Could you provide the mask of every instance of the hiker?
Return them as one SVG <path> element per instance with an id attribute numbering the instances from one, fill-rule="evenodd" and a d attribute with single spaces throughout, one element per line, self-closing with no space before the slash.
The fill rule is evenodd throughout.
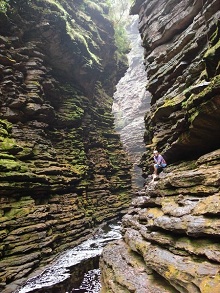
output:
<path id="1" fill-rule="evenodd" d="M 161 154 L 156 150 L 155 149 L 153 153 L 154 155 L 154 170 L 153 179 L 154 179 L 159 176 L 159 171 L 167 166 L 167 164 L 165 160 Z"/>

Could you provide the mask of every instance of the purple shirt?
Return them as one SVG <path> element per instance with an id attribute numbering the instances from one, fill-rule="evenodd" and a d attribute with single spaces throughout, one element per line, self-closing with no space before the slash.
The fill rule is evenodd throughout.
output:
<path id="1" fill-rule="evenodd" d="M 154 162 L 159 165 L 164 164 L 166 164 L 166 162 L 162 156 L 162 155 L 159 154 L 158 156 L 154 156 Z"/>

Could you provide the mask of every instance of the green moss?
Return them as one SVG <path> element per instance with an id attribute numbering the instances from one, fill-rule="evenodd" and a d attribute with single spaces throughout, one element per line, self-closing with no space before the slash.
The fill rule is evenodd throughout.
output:
<path id="1" fill-rule="evenodd" d="M 210 43 L 211 45 L 206 52 L 203 57 L 205 61 L 206 67 L 207 75 L 209 79 L 220 73 L 220 64 L 219 60 L 220 56 L 220 31 L 219 26 L 218 28 L 220 22 L 219 21 L 215 31 L 211 37 L 210 40 L 211 40 Z"/>
<path id="2" fill-rule="evenodd" d="M 212 45 L 216 44 L 216 42 L 218 42 L 220 35 L 220 20 L 218 20 L 218 23 L 216 25 L 216 29 L 212 35 L 211 34 L 210 41 Z"/>
<path id="3" fill-rule="evenodd" d="M 34 156 L 33 149 L 28 147 L 23 147 L 23 148 L 16 156 L 17 158 L 22 159 L 29 158 L 33 156 Z"/>
<path id="4" fill-rule="evenodd" d="M 15 160 L 15 156 L 5 153 L 0 153 L 0 159 L 13 160 Z"/>
<path id="5" fill-rule="evenodd" d="M 220 275 L 218 274 L 214 275 L 216 276 L 208 276 L 204 277 L 201 283 L 200 284 L 200 289 L 202 293 L 216 293 L 220 292 Z"/>
<path id="6" fill-rule="evenodd" d="M 91 9 L 97 11 L 101 14 L 103 13 L 103 10 L 101 6 L 89 0 L 85 0 L 86 5 Z"/>
<path id="7" fill-rule="evenodd" d="M 0 128 L 0 141 L 4 140 L 1 138 L 3 137 L 4 137 L 8 136 L 8 131 L 6 129 L 2 128 Z M 1 137 L 1 136 L 2 136 L 2 137 Z"/>
<path id="8" fill-rule="evenodd" d="M 54 0 L 46 0 L 53 5 L 53 8 L 56 8 L 57 11 L 61 13 L 66 17 L 68 16 L 68 14 L 66 10 L 64 8 L 58 1 Z"/>
<path id="9" fill-rule="evenodd" d="M 6 120 L 1 120 L 0 118 L 0 128 L 5 128 L 3 129 L 7 130 L 7 132 L 11 131 L 12 127 L 12 123 L 11 123 Z"/>
<path id="10" fill-rule="evenodd" d="M 172 98 L 169 98 L 169 97 L 165 100 L 163 105 L 157 108 L 153 116 L 152 117 L 152 121 L 156 121 L 161 119 L 162 118 L 163 120 L 163 117 L 167 117 L 172 113 L 178 109 L 179 109 L 183 106 L 182 105 L 186 98 L 185 95 L 181 94 L 183 95 L 178 95 Z"/>
<path id="11" fill-rule="evenodd" d="M 189 110 L 190 109 L 199 106 L 200 104 L 208 99 L 213 96 L 212 92 L 220 89 L 220 75 L 216 75 L 207 86 L 197 94 L 191 94 L 187 100 L 182 103 L 182 108 Z"/>
<path id="12" fill-rule="evenodd" d="M 169 265 L 167 268 L 166 273 L 165 271 L 165 275 L 166 279 L 170 280 L 171 278 L 171 280 L 180 278 L 181 276 L 181 272 L 179 272 L 177 268 L 173 265 Z"/>
<path id="13" fill-rule="evenodd" d="M 8 6 L 8 1 L 2 0 L 0 0 L 0 12 L 5 13 L 6 13 Z"/>
<path id="14" fill-rule="evenodd" d="M 206 70 L 203 70 L 200 75 L 199 80 L 208 80 L 208 75 Z"/>
<path id="15" fill-rule="evenodd" d="M 30 208 L 21 208 L 15 209 L 17 208 L 12 208 L 10 211 L 5 213 L 5 217 L 9 218 L 10 219 L 18 218 L 22 218 L 30 214 L 31 210 Z"/>
<path id="16" fill-rule="evenodd" d="M 212 59 L 218 54 L 216 54 L 219 49 L 220 51 L 220 39 L 215 45 L 208 49 L 204 55 L 204 58 L 208 58 Z"/>
<path id="17" fill-rule="evenodd" d="M 82 28 L 78 26 L 77 22 L 75 22 L 69 12 L 72 8 L 69 5 L 67 1 L 47 0 L 47 3 L 38 0 L 39 4 L 37 5 L 42 5 L 43 11 L 41 7 L 34 6 L 36 11 L 38 11 L 42 13 L 50 16 L 54 15 L 57 22 L 59 19 L 59 26 L 62 26 L 70 37 L 73 43 L 77 43 L 79 47 L 83 47 L 85 51 L 83 54 L 85 57 L 87 51 L 89 62 L 86 64 L 91 66 L 94 63 L 100 64 L 99 57 L 94 54 L 91 50 L 89 43 L 91 43 L 94 41 L 90 37 L 86 31 L 82 31 Z M 87 15 L 81 11 L 77 11 L 78 17 L 84 19 L 88 22 L 90 20 L 90 16 Z M 94 9 L 103 10 L 96 4 L 88 1 L 89 5 L 92 5 Z M 80 7 L 81 10 L 84 10 L 84 2 Z M 93 25 L 92 21 L 90 25 Z"/>
<path id="18" fill-rule="evenodd" d="M 176 96 L 171 99 L 166 99 L 162 107 L 166 107 L 178 105 L 185 99 L 185 96 L 183 95 L 178 95 Z"/>
<path id="19" fill-rule="evenodd" d="M 27 167 L 23 164 L 21 162 L 9 159 L 0 159 L 0 171 L 3 172 L 18 171 L 23 172 L 27 171 Z"/>
<path id="20" fill-rule="evenodd" d="M 89 47 L 88 41 L 92 42 L 91 38 L 90 37 L 85 34 L 87 33 L 77 30 L 79 29 L 73 28 L 68 22 L 67 25 L 67 32 L 71 38 L 73 42 L 75 42 L 74 41 L 83 45 L 87 52 L 90 58 L 89 60 L 88 58 L 86 64 L 92 68 L 93 62 L 100 65 L 100 59 L 98 56 L 91 52 L 90 48 Z"/>
<path id="21" fill-rule="evenodd" d="M 73 161 L 74 164 L 72 165 L 68 165 L 69 170 L 76 175 L 83 175 L 88 169 L 88 167 L 87 166 L 82 164 L 83 165 L 79 164 L 75 164 Z"/>
<path id="22" fill-rule="evenodd" d="M 20 168 L 20 164 L 18 162 L 10 160 L 2 159 L 0 159 L 0 171 L 18 171 Z"/>
<path id="23" fill-rule="evenodd" d="M 1 151 L 9 151 L 19 149 L 21 148 L 19 147 L 18 146 L 15 142 L 15 140 L 7 137 L 8 138 L 3 138 L 5 139 L 1 142 L 0 147 Z"/>

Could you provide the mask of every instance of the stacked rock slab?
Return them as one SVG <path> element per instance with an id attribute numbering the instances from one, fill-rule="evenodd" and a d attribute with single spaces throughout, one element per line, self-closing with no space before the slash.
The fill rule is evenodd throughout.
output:
<path id="1" fill-rule="evenodd" d="M 101 264 L 103 283 L 102 292 L 147 292 L 151 293 L 158 292 L 218 293 L 220 289 L 220 256 L 219 233 L 220 195 L 219 191 L 220 183 L 220 149 L 202 156 L 198 159 L 187 164 L 183 163 L 175 167 L 169 166 L 162 180 L 161 178 L 156 185 L 149 185 L 134 198 L 129 212 L 123 218 L 123 240 L 111 244 L 104 249 Z"/>
<path id="2" fill-rule="evenodd" d="M 130 200 L 129 190 L 131 186 L 130 165 L 120 143 L 119 135 L 114 132 L 114 119 L 111 113 L 112 99 L 115 84 L 125 69 L 116 57 L 116 47 L 114 43 L 114 31 L 111 23 L 108 19 L 108 7 L 104 1 L 51 1 L 13 1 L 2 3 L 0 15 L 0 204 L 0 269 L 0 292 L 13 292 L 22 281 L 35 269 L 47 263 L 57 253 L 77 244 L 88 236 L 96 225 L 119 214 L 128 207 Z"/>
<path id="3" fill-rule="evenodd" d="M 147 178 L 145 188 L 136 194 L 129 212 L 123 219 L 123 239 L 110 245 L 104 249 L 101 261 L 102 277 L 102 292 L 114 292 L 163 293 L 167 292 L 194 293 L 220 293 L 220 247 L 219 243 L 220 235 L 219 227 L 220 223 L 220 193 L 220 70 L 219 66 L 220 58 L 220 28 L 219 24 L 220 8 L 220 2 L 215 0 L 205 1 L 140 1 L 136 0 L 132 9 L 132 13 L 139 13 L 140 20 L 139 27 L 145 50 L 146 70 L 149 80 L 147 88 L 152 94 L 151 110 L 145 116 L 146 127 L 145 138 L 147 149 L 142 158 L 143 173 L 145 177 L 152 171 L 149 166 L 152 165 L 152 150 L 156 148 L 163 153 L 168 162 L 168 167 L 161 173 L 158 181 L 151 183 Z"/>
<path id="4" fill-rule="evenodd" d="M 148 173 L 150 151 L 156 147 L 163 152 L 169 162 L 174 162 L 178 160 L 197 157 L 207 152 L 218 149 L 220 141 L 219 121 L 220 113 L 219 80 L 220 76 L 219 59 L 219 41 L 220 31 L 219 27 L 220 5 L 218 0 L 176 1 L 158 1 L 139 1 L 140 6 L 134 6 L 133 13 L 139 13 L 140 17 L 139 27 L 145 50 L 146 70 L 149 81 L 146 88 L 152 93 L 151 110 L 146 114 L 145 121 L 146 128 L 145 135 L 145 140 L 147 151 L 143 158 L 143 169 Z"/>

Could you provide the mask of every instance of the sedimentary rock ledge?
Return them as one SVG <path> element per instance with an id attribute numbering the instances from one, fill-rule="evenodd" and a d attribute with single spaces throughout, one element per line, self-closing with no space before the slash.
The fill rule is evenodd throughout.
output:
<path id="1" fill-rule="evenodd" d="M 220 149 L 214 152 L 206 154 L 186 167 L 180 164 L 175 169 L 171 167 L 164 172 L 163 177 L 156 183 L 150 183 L 135 197 L 128 213 L 123 219 L 123 239 L 108 246 L 104 250 L 101 262 L 103 285 L 103 292 L 190 292 L 219 292 L 220 288 L 220 247 L 219 243 L 220 235 L 219 229 L 220 221 L 219 217 L 220 213 Z"/>
<path id="2" fill-rule="evenodd" d="M 101 262 L 103 287 L 102 292 L 149 292 L 220 293 L 220 248 L 219 244 L 220 210 L 220 77 L 219 57 L 220 49 L 220 5 L 218 0 L 186 0 L 182 1 L 160 0 L 147 1 L 137 0 L 133 5 L 130 13 L 139 14 L 139 29 L 143 42 L 146 73 L 149 80 L 145 87 L 152 95 L 151 107 L 145 116 L 145 131 L 144 138 L 146 145 L 146 150 L 142 157 L 141 165 L 146 182 L 145 189 L 141 190 L 135 197 L 129 212 L 123 219 L 123 240 L 105 248 Z M 160 180 L 150 184 L 151 179 L 153 159 L 152 153 L 153 149 L 158 149 L 167 161 L 169 166 L 160 174 Z"/>

